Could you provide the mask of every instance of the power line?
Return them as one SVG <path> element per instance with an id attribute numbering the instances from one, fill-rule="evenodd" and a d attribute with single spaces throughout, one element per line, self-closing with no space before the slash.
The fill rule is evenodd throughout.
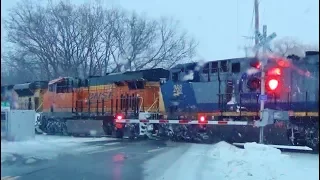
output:
<path id="1" fill-rule="evenodd" d="M 239 44 L 239 5 L 238 1 L 240 0 L 237 0 L 237 2 L 236 7 L 237 5 L 236 9 L 237 7 L 236 14 L 237 18 L 236 16 L 237 20 L 236 18 L 237 24 L 236 26 L 238 27 L 236 27 L 237 31 L 236 29 L 237 33 L 237 39 L 236 40 L 237 42 L 236 43 L 238 48 Z"/>
<path id="2" fill-rule="evenodd" d="M 255 8 L 253 4 L 252 9 L 252 11 L 251 20 L 248 32 L 249 36 L 241 36 L 244 38 L 250 41 L 249 42 L 250 45 L 249 46 L 247 41 L 246 43 L 246 46 L 244 47 L 248 47 L 251 46 L 253 41 L 254 41 L 254 36 L 250 36 L 254 33 L 253 25 L 255 14 Z"/>
<path id="3" fill-rule="evenodd" d="M 255 9 L 253 5 L 252 7 L 252 13 L 250 26 L 249 30 L 249 34 L 253 33 L 252 32 L 253 26 L 253 24 L 255 13 Z"/>

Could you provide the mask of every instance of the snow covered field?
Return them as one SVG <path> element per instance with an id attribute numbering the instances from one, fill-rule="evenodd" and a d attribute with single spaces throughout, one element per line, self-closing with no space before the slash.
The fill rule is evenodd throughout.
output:
<path id="1" fill-rule="evenodd" d="M 319 154 L 291 153 L 283 153 L 279 150 L 271 147 L 254 143 L 246 143 L 244 149 L 238 148 L 225 142 L 221 142 L 214 145 L 192 144 L 186 152 L 183 148 L 177 148 L 166 152 L 146 162 L 144 166 L 145 170 L 146 178 L 151 180 L 156 179 L 160 180 L 164 179 L 187 180 L 199 179 L 208 180 L 294 180 L 319 180 Z"/>
<path id="2" fill-rule="evenodd" d="M 8 161 L 15 161 L 15 155 L 26 157 L 30 157 L 42 159 L 50 159 L 55 157 L 60 154 L 67 153 L 80 153 L 84 151 L 88 151 L 98 147 L 94 146 L 89 149 L 83 143 L 87 142 L 102 141 L 106 141 L 115 140 L 112 138 L 108 138 L 104 137 L 100 138 L 90 138 L 70 137 L 39 135 L 37 135 L 34 140 L 25 141 L 21 142 L 10 142 L 1 140 L 1 163 Z"/>

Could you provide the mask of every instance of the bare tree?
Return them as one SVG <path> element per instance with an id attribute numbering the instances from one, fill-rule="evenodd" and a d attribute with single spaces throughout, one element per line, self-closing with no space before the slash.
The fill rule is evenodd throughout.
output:
<path id="1" fill-rule="evenodd" d="M 273 53 L 280 56 L 286 56 L 294 54 L 295 55 L 300 57 L 304 57 L 305 53 L 305 51 L 318 51 L 319 49 L 319 45 L 314 44 L 312 45 L 308 44 L 304 44 L 298 41 L 293 38 L 289 37 L 285 37 L 285 38 L 278 39 L 273 42 L 272 44 L 271 53 Z M 244 52 L 246 57 L 255 55 L 255 53 L 253 50 L 253 46 L 245 46 L 241 48 L 245 51 Z"/>
<path id="2" fill-rule="evenodd" d="M 41 6 L 34 3 L 26 2 L 10 10 L 9 18 L 5 23 L 5 27 L 8 33 L 7 42 L 11 43 L 13 48 L 6 52 L 6 65 L 14 69 L 32 74 L 33 78 L 25 76 L 28 79 L 45 79 L 49 80 L 61 76 L 68 76 L 87 77 L 91 75 L 102 75 L 109 72 L 114 72 L 122 70 L 137 70 L 146 68 L 165 67 L 170 67 L 179 62 L 191 60 L 195 54 L 196 42 L 185 33 L 180 33 L 176 22 L 170 19 L 163 18 L 159 20 L 151 19 L 133 13 L 129 13 L 121 9 L 104 9 L 99 3 L 76 6 L 65 1 L 54 3 L 49 0 L 47 6 Z"/>
<path id="3" fill-rule="evenodd" d="M 118 52 L 118 58 L 117 62 L 124 62 L 125 64 L 124 70 L 138 70 L 146 68 L 164 67 L 169 68 L 182 60 L 189 61 L 194 57 L 197 44 L 192 38 L 188 38 L 186 33 L 179 33 L 176 31 L 178 28 L 178 23 L 170 19 L 163 18 L 157 21 L 155 20 L 149 20 L 139 16 L 134 13 L 131 16 L 123 20 L 125 27 L 119 31 L 116 32 L 116 36 L 118 40 L 119 51 Z"/>
<path id="4" fill-rule="evenodd" d="M 295 40 L 292 38 L 287 37 L 275 41 L 273 44 L 273 52 L 281 56 L 286 56 L 294 54 L 300 57 L 304 57 L 305 53 L 305 51 L 314 50 L 319 50 L 319 46 L 315 45 L 309 45 L 301 43 L 296 40 Z"/>

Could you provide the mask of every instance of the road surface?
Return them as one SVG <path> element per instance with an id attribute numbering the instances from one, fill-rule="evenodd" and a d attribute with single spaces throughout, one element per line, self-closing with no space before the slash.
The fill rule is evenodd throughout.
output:
<path id="1" fill-rule="evenodd" d="M 21 156 L 16 156 L 15 162 L 8 162 L 2 163 L 1 170 L 1 179 L 38 180 L 68 180 L 72 179 L 85 180 L 98 180 L 102 179 L 119 180 L 191 180 L 197 179 L 206 180 L 214 179 L 225 180 L 243 180 L 278 179 L 276 180 L 301 179 L 315 180 L 319 179 L 319 154 L 314 154 L 284 153 L 283 155 L 275 149 L 261 148 L 254 146 L 247 151 L 239 149 L 227 143 L 223 142 L 211 145 L 169 142 L 161 141 L 139 141 L 117 140 L 115 141 L 108 141 L 86 142 L 83 146 L 87 148 L 87 152 L 82 150 L 77 153 L 64 154 L 52 159 L 27 159 Z M 76 151 L 76 148 L 66 148 L 65 151 Z"/>
<path id="2" fill-rule="evenodd" d="M 54 180 L 58 179 L 62 180 L 66 179 L 93 180 L 107 179 L 122 180 L 142 180 L 144 175 L 142 165 L 147 160 L 166 150 L 180 147 L 182 151 L 188 145 L 184 145 L 172 143 L 167 143 L 163 141 L 139 141 L 131 142 L 127 140 L 122 141 L 98 142 L 90 142 L 86 143 L 88 147 L 93 146 L 101 146 L 101 148 L 75 155 L 69 154 L 65 154 L 51 160 L 45 160 L 37 159 L 29 160 L 18 155 L 15 161 L 2 164 L 1 169 L 1 175 L 2 179 L 6 177 L 9 179 L 30 180 Z"/>

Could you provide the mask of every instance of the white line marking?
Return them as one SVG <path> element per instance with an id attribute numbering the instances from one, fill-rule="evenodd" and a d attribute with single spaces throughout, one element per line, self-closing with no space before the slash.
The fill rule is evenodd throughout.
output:
<path id="1" fill-rule="evenodd" d="M 112 142 L 114 143 L 109 143 L 103 145 L 113 145 L 120 144 L 120 142 Z"/>
<path id="2" fill-rule="evenodd" d="M 278 145 L 268 145 L 268 143 L 266 146 L 274 147 L 275 148 L 280 149 L 284 149 L 299 150 L 312 151 L 312 149 L 306 146 L 294 146 Z M 245 143 L 233 143 L 233 145 L 240 146 L 244 146 Z"/>
<path id="3" fill-rule="evenodd" d="M 153 149 L 146 151 L 149 153 L 159 151 L 165 148 L 156 148 L 158 149 Z"/>
<path id="4" fill-rule="evenodd" d="M 107 149 L 96 151 L 94 151 L 86 153 L 87 154 L 93 154 L 98 153 L 111 151 L 125 148 L 123 147 L 119 147 L 115 148 Z"/>
<path id="5" fill-rule="evenodd" d="M 4 176 L 6 177 L 1 177 L 1 180 L 14 180 L 19 178 L 21 176 L 10 177 L 12 176 Z"/>

